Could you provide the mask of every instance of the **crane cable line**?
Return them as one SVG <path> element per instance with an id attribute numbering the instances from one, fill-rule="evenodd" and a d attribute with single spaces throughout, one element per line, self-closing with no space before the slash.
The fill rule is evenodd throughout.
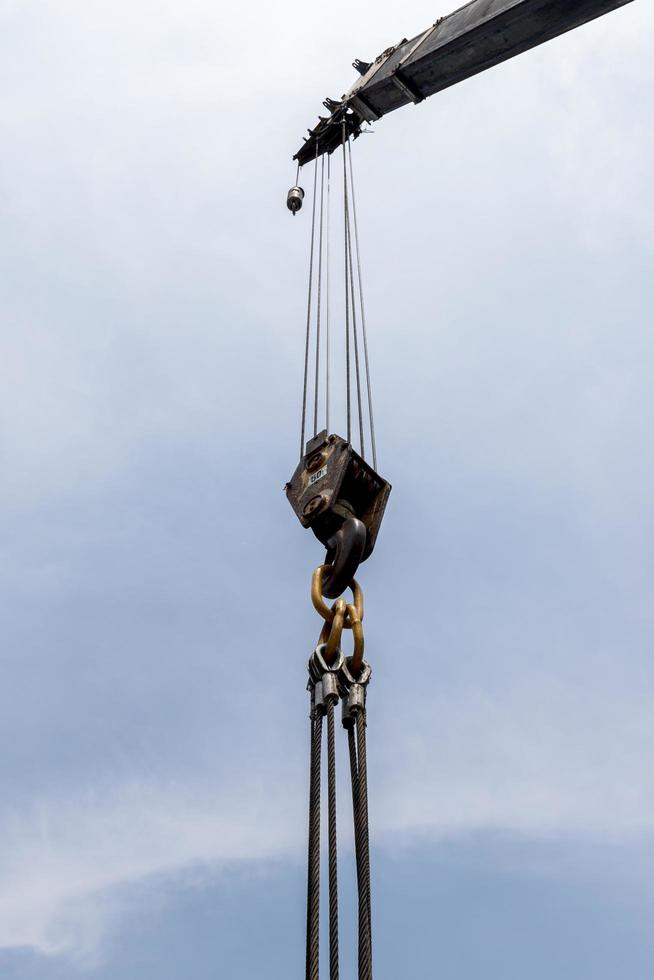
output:
<path id="1" fill-rule="evenodd" d="M 336 784 L 336 750 L 334 720 L 335 704 L 329 703 L 327 713 L 327 746 L 328 768 L 328 864 L 329 886 L 329 954 L 330 980 L 339 980 L 339 938 L 338 915 L 338 856 L 337 833 Z"/>
<path id="2" fill-rule="evenodd" d="M 309 355 L 311 329 L 311 316 L 315 233 L 316 189 L 318 166 L 318 158 L 316 158 L 314 170 L 312 216 L 308 290 L 306 325 L 306 336 L 304 362 L 304 373 L 301 430 L 300 454 L 304 453 L 304 444 L 306 425 Z"/>
<path id="3" fill-rule="evenodd" d="M 343 195 L 344 217 L 344 272 L 345 294 L 345 346 L 346 390 L 347 441 L 351 443 L 351 368 L 350 345 L 350 288 L 348 258 L 349 236 L 349 215 L 345 150 L 345 128 L 343 128 Z M 361 454 L 363 457 L 363 446 L 361 446 Z"/>
<path id="4" fill-rule="evenodd" d="M 350 210 L 346 148 L 346 141 L 344 137 L 342 148 L 343 152 L 344 186 L 345 227 L 345 235 L 346 267 L 345 271 L 346 287 L 346 298 L 349 293 L 351 305 L 351 324 L 354 352 L 356 387 L 359 427 L 360 453 L 365 460 L 365 447 L 362 404 L 358 338 L 352 255 L 352 239 L 350 217 Z M 348 388 L 348 440 L 350 440 L 350 397 Z M 346 313 L 346 330 L 349 326 Z"/>
<path id="5" fill-rule="evenodd" d="M 373 469 L 377 470 L 377 460 L 371 383 L 364 302 L 358 229 L 352 158 L 351 142 L 347 141 L 348 153 L 353 223 L 354 227 L 357 273 L 361 318 L 362 336 L 363 340 L 366 380 L 368 408 L 371 442 Z"/>
<path id="6" fill-rule="evenodd" d="M 318 980 L 319 976 L 320 903 L 320 804 L 321 774 L 322 714 L 311 713 L 309 822 L 308 841 L 307 908 L 306 971 L 306 980 Z"/>
<path id="7" fill-rule="evenodd" d="M 314 163 L 306 317 L 300 446 L 300 454 L 304 454 L 309 418 L 310 377 L 313 385 L 313 436 L 318 435 L 320 415 L 320 387 L 325 386 L 324 409 L 325 428 L 329 430 L 331 418 L 331 294 L 330 243 L 331 221 L 331 156 L 321 155 L 319 168 L 317 156 Z M 352 405 L 356 400 L 356 422 L 359 454 L 365 459 L 367 439 L 371 448 L 373 469 L 376 469 L 377 461 L 370 365 L 361 266 L 361 259 L 351 146 L 349 139 L 342 143 L 343 163 L 343 229 L 344 280 L 345 414 L 347 441 L 352 441 L 353 416 Z"/>
<path id="8" fill-rule="evenodd" d="M 330 425 L 330 368 L 331 346 L 330 297 L 330 219 L 331 197 L 331 156 L 327 155 L 326 228 L 326 347 L 326 357 L 325 370 L 326 374 L 325 393 L 325 427 L 329 433 Z"/>
<path id="9" fill-rule="evenodd" d="M 320 159 L 321 163 L 320 186 L 320 230 L 318 236 L 318 301 L 316 305 L 316 371 L 314 387 L 313 426 L 313 433 L 315 437 L 318 433 L 318 396 L 320 392 L 320 315 L 322 311 L 322 258 L 324 238 L 323 232 L 325 207 L 325 159 L 323 155 Z"/>

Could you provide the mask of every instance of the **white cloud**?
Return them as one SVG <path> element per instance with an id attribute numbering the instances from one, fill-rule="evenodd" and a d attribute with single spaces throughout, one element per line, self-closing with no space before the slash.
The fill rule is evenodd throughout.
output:
<path id="1" fill-rule="evenodd" d="M 421 831 L 445 837 L 490 829 L 540 837 L 579 835 L 588 839 L 625 840 L 650 837 L 654 829 L 654 784 L 648 764 L 654 745 L 650 691 L 641 694 L 634 688 L 609 692 L 589 677 L 585 682 L 558 683 L 550 673 L 531 670 L 528 682 L 504 685 L 502 691 L 472 690 L 448 698 L 435 682 L 428 705 L 422 700 L 400 722 L 381 772 L 377 824 L 389 837 Z"/>
<path id="2" fill-rule="evenodd" d="M 184 869 L 191 872 L 199 862 L 217 864 L 268 859 L 295 853 L 304 829 L 300 800 L 290 799 L 280 788 L 236 785 L 220 796 L 203 796 L 183 785 L 162 787 L 133 784 L 102 794 L 90 793 L 64 802 L 50 800 L 3 820 L 3 871 L 0 889 L 0 948 L 30 946 L 46 954 L 70 954 L 83 959 L 93 958 L 104 937 L 105 927 L 129 905 L 129 893 L 116 897 L 116 891 L 157 875 L 173 875 Z"/>

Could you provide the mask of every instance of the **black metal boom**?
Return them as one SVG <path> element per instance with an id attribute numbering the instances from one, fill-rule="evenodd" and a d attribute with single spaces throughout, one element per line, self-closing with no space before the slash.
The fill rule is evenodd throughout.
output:
<path id="1" fill-rule="evenodd" d="M 303 165 L 326 152 L 331 153 L 343 140 L 343 135 L 358 137 L 363 123 L 375 121 L 390 112 L 410 103 L 418 103 L 427 97 L 629 3 L 633 0 L 472 0 L 453 13 L 440 19 L 422 34 L 388 48 L 372 63 L 355 61 L 353 65 L 362 76 L 340 101 L 324 100 L 331 116 L 322 118 L 293 158 Z"/>

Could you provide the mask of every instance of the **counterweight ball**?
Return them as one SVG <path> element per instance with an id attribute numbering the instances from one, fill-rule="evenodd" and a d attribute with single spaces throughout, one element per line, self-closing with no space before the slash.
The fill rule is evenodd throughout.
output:
<path id="1" fill-rule="evenodd" d="M 304 197 L 304 190 L 298 186 L 294 186 L 289 190 L 287 198 L 287 206 L 294 215 L 301 209 Z"/>

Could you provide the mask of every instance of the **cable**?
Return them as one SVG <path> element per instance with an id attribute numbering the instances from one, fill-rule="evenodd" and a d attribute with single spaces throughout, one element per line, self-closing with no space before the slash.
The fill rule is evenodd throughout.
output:
<path id="1" fill-rule="evenodd" d="M 347 441 L 352 442 L 352 352 L 353 348 L 360 447 L 361 456 L 365 459 L 365 423 L 362 391 L 356 292 L 360 311 L 360 323 L 373 468 L 377 469 L 377 455 L 370 366 L 361 265 L 361 260 L 351 146 L 343 125 L 344 243 L 346 399 Z M 326 217 L 325 212 L 325 156 L 321 155 L 320 197 L 318 235 L 316 327 L 313 414 L 313 434 L 317 436 L 319 419 L 322 327 L 324 304 L 326 321 L 325 354 L 325 424 L 329 432 L 331 421 L 331 376 L 330 244 L 331 158 L 327 156 Z M 316 251 L 316 217 L 318 209 L 318 156 L 314 168 L 310 256 L 305 345 L 300 456 L 304 456 L 307 419 L 308 383 L 311 340 L 311 323 Z M 325 267 L 326 295 L 323 302 L 323 267 Z M 353 260 L 353 243 L 357 262 Z M 355 264 L 358 289 L 355 285 Z"/>
<path id="2" fill-rule="evenodd" d="M 311 308 L 313 273 L 315 229 L 316 205 L 316 194 L 318 159 L 316 158 L 314 174 L 312 218 L 309 273 L 305 348 L 303 394 L 300 451 L 300 458 L 305 454 L 305 438 L 307 394 L 310 336 Z"/>
<path id="3" fill-rule="evenodd" d="M 354 292 L 354 279 L 352 259 L 352 238 L 351 234 L 349 210 L 349 205 L 346 212 L 347 217 L 346 240 L 348 260 L 348 268 L 346 272 L 346 277 L 349 272 L 349 288 L 352 301 L 352 329 L 354 345 L 355 365 L 355 371 L 359 425 L 360 448 L 361 456 L 365 459 L 364 425 L 362 405 L 357 324 L 356 317 L 356 308 Z M 346 199 L 349 199 L 346 185 Z"/>
<path id="4" fill-rule="evenodd" d="M 322 284 L 323 237 L 324 195 L 324 154 L 321 158 L 320 212 L 319 227 L 318 272 L 317 303 L 315 373 L 314 396 L 314 438 L 318 432 L 319 377 L 320 373 L 320 350 L 321 316 L 322 300 L 321 302 Z"/>
<path id="5" fill-rule="evenodd" d="M 331 158 L 329 154 L 327 157 L 327 212 L 326 235 L 326 387 L 325 400 L 326 428 L 329 435 L 330 430 L 330 333 L 331 329 L 330 324 L 330 175 L 330 164 Z"/>
<path id="6" fill-rule="evenodd" d="M 308 864 L 307 908 L 306 967 L 306 980 L 319 980 L 319 930 L 320 908 L 320 786 L 322 727 L 322 715 L 318 715 L 311 723 L 311 744 L 309 822 Z"/>
<path id="7" fill-rule="evenodd" d="M 358 821 L 358 769 L 356 749 L 355 731 L 351 724 L 348 728 L 348 742 L 352 791 L 355 846 L 357 869 L 359 868 L 359 844 Z"/>
<path id="8" fill-rule="evenodd" d="M 344 237 L 345 261 L 344 265 L 345 287 L 345 320 L 346 342 L 346 402 L 347 424 L 347 442 L 351 443 L 351 401 L 350 378 L 350 322 L 349 299 L 348 260 L 348 233 L 349 229 L 348 210 L 346 154 L 345 147 L 346 139 L 345 122 L 343 122 L 343 163 L 344 185 Z"/>
<path id="9" fill-rule="evenodd" d="M 329 933 L 330 963 L 330 980 L 339 980 L 339 939 L 338 914 L 337 827 L 336 794 L 336 763 L 334 725 L 334 704 L 328 706 L 327 721 L 328 767 L 328 832 L 329 894 Z"/>
<path id="10" fill-rule="evenodd" d="M 371 896 L 367 784 L 366 728 L 365 712 L 361 711 L 356 715 L 356 733 L 353 724 L 348 729 L 348 740 L 352 789 L 356 867 L 359 904 L 358 942 L 359 972 L 359 980 L 372 980 Z"/>
<path id="11" fill-rule="evenodd" d="M 371 385 L 366 326 L 361 269 L 360 252 L 353 171 L 351 145 L 348 140 L 348 150 L 350 174 L 350 185 L 354 226 L 357 267 L 364 352 L 370 429 L 372 453 L 373 469 L 377 470 L 377 461 Z"/>
<path id="12" fill-rule="evenodd" d="M 365 711 L 360 711 L 356 717 L 358 776 L 358 819 L 360 844 L 357 862 L 360 868 L 359 903 L 359 972 L 360 980 L 372 980 L 371 894 L 367 777 L 366 728 L 366 718 Z"/>
<path id="13" fill-rule="evenodd" d="M 361 980 L 361 965 L 365 958 L 363 954 L 364 942 L 364 936 L 367 932 L 367 924 L 368 918 L 366 909 L 362 904 L 362 889 L 361 838 L 359 800 L 359 779 L 355 727 L 351 724 L 347 728 L 351 780 L 356 872 L 357 876 L 358 906 L 359 921 L 358 928 L 359 960 L 359 976 Z"/>

